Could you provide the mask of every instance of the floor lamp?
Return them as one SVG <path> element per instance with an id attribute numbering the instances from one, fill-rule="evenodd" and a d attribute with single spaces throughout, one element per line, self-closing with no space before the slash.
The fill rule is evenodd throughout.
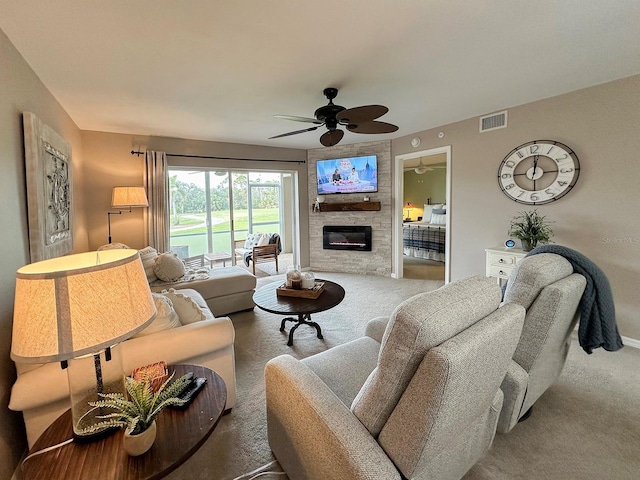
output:
<path id="1" fill-rule="evenodd" d="M 144 328 L 153 321 L 157 313 L 138 251 L 130 249 L 114 249 L 64 256 L 27 265 L 17 270 L 12 338 L 11 357 L 15 362 L 32 363 L 60 362 L 62 368 L 67 370 L 70 394 L 74 439 L 79 440 L 90 440 L 104 433 L 108 428 L 96 427 L 101 420 L 98 416 L 108 413 L 87 403 L 100 399 L 99 393 L 125 393 L 123 370 L 116 345 Z"/>
<path id="2" fill-rule="evenodd" d="M 148 207 L 149 205 L 144 187 L 114 187 L 112 193 L 112 198 L 111 207 L 121 209 L 116 212 L 108 212 L 108 244 L 112 243 L 110 220 L 110 215 L 121 215 L 123 211 L 132 212 L 132 207 Z"/>

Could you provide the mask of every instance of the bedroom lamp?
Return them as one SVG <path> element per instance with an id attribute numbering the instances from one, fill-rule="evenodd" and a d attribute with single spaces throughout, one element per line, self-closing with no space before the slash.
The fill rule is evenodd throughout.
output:
<path id="1" fill-rule="evenodd" d="M 411 210 L 414 208 L 412 203 L 411 202 L 407 202 L 404 208 L 407 209 L 407 216 L 405 220 L 406 221 L 411 221 L 411 217 L 410 219 L 411 214 Z"/>
<path id="2" fill-rule="evenodd" d="M 140 331 L 153 321 L 157 313 L 143 266 L 137 251 L 130 249 L 115 249 L 96 252 L 89 252 L 49 259 L 24 266 L 17 271 L 12 338 L 11 357 L 15 362 L 34 363 L 60 362 L 62 368 L 67 370 L 74 436 L 75 440 L 91 440 L 112 430 L 96 425 L 102 420 L 97 416 L 109 413 L 105 408 L 91 407 L 87 402 L 99 400 L 99 393 L 125 393 L 124 376 L 117 344 Z"/>
<path id="3" fill-rule="evenodd" d="M 112 198 L 111 207 L 121 209 L 116 212 L 108 212 L 108 243 L 112 243 L 112 239 L 110 229 L 110 216 L 116 214 L 120 215 L 124 211 L 131 213 L 133 207 L 148 207 L 149 205 L 144 187 L 114 187 L 112 193 Z"/>

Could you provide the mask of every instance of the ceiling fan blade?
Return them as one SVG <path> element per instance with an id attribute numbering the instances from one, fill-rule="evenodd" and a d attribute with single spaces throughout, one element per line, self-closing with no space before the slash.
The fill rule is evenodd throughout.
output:
<path id="1" fill-rule="evenodd" d="M 320 125 L 325 123 L 321 121 L 313 118 L 296 116 L 286 115 L 274 115 L 275 118 L 279 118 L 288 120 L 308 123 L 312 123 Z"/>
<path id="2" fill-rule="evenodd" d="M 290 132 L 267 138 L 270 139 L 274 139 L 289 136 L 307 132 L 317 130 L 321 125 L 317 126 Z"/>
<path id="3" fill-rule="evenodd" d="M 389 123 L 377 121 L 370 121 L 365 123 L 357 124 L 350 124 L 345 127 L 350 131 L 354 133 L 369 134 L 376 134 L 391 133 L 397 131 L 399 127 L 395 125 Z"/>
<path id="4" fill-rule="evenodd" d="M 388 112 L 388 108 L 386 106 L 378 105 L 370 105 L 366 106 L 363 106 L 347 109 L 337 114 L 336 117 L 341 124 L 355 124 L 369 122 L 380 117 Z"/>
<path id="5" fill-rule="evenodd" d="M 335 130 L 330 130 L 325 133 L 320 137 L 320 141 L 322 145 L 326 147 L 333 146 L 339 143 L 343 137 L 345 133 L 341 130 L 337 129 Z"/>

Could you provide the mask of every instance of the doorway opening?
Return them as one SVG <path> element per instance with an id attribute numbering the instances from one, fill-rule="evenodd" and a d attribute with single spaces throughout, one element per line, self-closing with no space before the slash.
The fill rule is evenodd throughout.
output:
<path id="1" fill-rule="evenodd" d="M 394 228 L 394 258 L 392 275 L 396 278 L 419 278 L 449 281 L 450 276 L 451 210 L 451 146 L 445 146 L 396 156 L 394 192 L 395 206 L 393 214 Z"/>

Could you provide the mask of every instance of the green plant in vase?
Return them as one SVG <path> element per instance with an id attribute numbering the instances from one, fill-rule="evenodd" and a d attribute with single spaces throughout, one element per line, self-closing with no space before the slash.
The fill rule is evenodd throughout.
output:
<path id="1" fill-rule="evenodd" d="M 165 407 L 185 404 L 184 400 L 177 397 L 192 382 L 192 376 L 188 374 L 183 376 L 172 382 L 173 374 L 154 392 L 150 380 L 138 381 L 131 377 L 125 377 L 127 396 L 121 393 L 115 393 L 99 394 L 103 399 L 89 403 L 92 407 L 108 409 L 111 413 L 98 416 L 102 421 L 86 429 L 85 433 L 89 434 L 109 428 L 116 427 L 125 427 L 125 450 L 131 455 L 138 455 L 148 450 L 155 440 L 155 421 L 157 417 Z M 129 438 L 141 437 L 145 435 L 144 447 L 138 447 L 128 448 Z M 134 444 L 140 441 L 133 440 Z"/>
<path id="2" fill-rule="evenodd" d="M 538 214 L 537 209 L 532 211 L 522 212 L 511 220 L 510 228 L 508 233 L 510 236 L 521 240 L 523 250 L 528 251 L 532 250 L 540 243 L 550 243 L 553 236 L 553 231 L 550 225 L 552 222 L 546 220 L 546 217 Z"/>

